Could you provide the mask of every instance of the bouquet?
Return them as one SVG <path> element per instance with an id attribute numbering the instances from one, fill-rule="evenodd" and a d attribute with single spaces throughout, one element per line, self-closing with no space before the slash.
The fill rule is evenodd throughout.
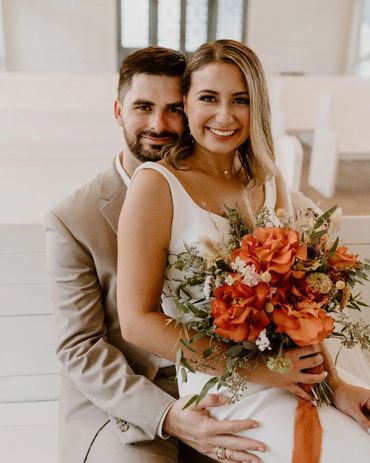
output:
<path id="1" fill-rule="evenodd" d="M 230 401 L 237 401 L 247 384 L 245 378 L 238 374 L 238 370 L 260 356 L 266 360 L 269 369 L 282 373 L 289 370 L 291 363 L 283 354 L 283 348 L 316 344 L 329 337 L 338 337 L 343 345 L 350 348 L 358 344 L 365 350 L 370 350 L 370 327 L 363 322 L 352 322 L 343 309 L 360 310 L 367 306 L 353 290 L 355 284 L 367 281 L 370 268 L 370 260 L 362 261 L 341 244 L 337 234 L 340 211 L 336 206 L 320 215 L 312 209 L 301 210 L 294 218 L 289 217 L 282 209 L 273 214 L 266 208 L 261 209 L 253 221 L 245 220 L 237 209 L 228 209 L 229 239 L 215 242 L 205 238 L 202 243 L 203 253 L 195 246 L 185 246 L 184 251 L 174 257 L 173 264 L 183 276 L 178 280 L 174 296 L 179 315 L 176 321 L 184 326 L 186 335 L 181 341 L 182 345 L 191 350 L 193 342 L 205 336 L 210 338 L 209 348 L 204 351 L 199 361 L 191 362 L 180 347 L 177 358 L 183 381 L 187 380 L 188 371 L 206 370 L 223 356 L 225 367 L 223 374 L 211 378 L 199 393 L 188 402 L 187 406 L 195 401 L 199 402 L 212 387 L 227 386 L 231 394 Z M 312 392 L 316 404 L 330 403 L 331 390 L 325 381 L 315 386 Z M 218 341 L 222 342 L 228 348 L 220 350 Z"/>

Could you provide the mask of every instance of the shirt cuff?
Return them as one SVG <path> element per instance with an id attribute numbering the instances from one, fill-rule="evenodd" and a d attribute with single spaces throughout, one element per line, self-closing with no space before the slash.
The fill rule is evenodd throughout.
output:
<path id="1" fill-rule="evenodd" d="M 158 424 L 157 430 L 156 434 L 162 439 L 168 439 L 170 436 L 166 434 L 163 430 L 163 427 L 164 421 L 170 409 L 176 400 L 175 400 L 169 404 L 169 405 L 165 410 Z"/>

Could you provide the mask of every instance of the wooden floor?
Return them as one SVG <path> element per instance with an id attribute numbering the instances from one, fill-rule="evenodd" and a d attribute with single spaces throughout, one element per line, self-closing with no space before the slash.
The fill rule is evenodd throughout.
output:
<path id="1" fill-rule="evenodd" d="M 310 147 L 304 146 L 305 155 L 301 183 L 301 189 L 304 194 L 316 202 L 321 208 L 325 210 L 336 204 L 341 207 L 345 215 L 370 215 L 370 160 L 362 161 L 340 161 L 339 163 L 336 192 L 334 197 L 330 199 L 324 197 L 308 185 L 307 181 Z"/>

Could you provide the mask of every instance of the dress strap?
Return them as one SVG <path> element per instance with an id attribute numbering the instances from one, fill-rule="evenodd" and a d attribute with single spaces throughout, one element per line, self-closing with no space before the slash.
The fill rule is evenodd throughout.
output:
<path id="1" fill-rule="evenodd" d="M 268 208 L 269 210 L 273 211 L 275 210 L 276 202 L 276 186 L 275 179 L 273 176 L 272 178 L 266 181 L 264 185 L 264 189 L 265 197 L 264 206 Z"/>
<path id="2" fill-rule="evenodd" d="M 149 169 L 154 170 L 160 173 L 164 177 L 165 177 L 169 185 L 171 192 L 172 196 L 174 196 L 174 193 L 180 193 L 183 189 L 182 185 L 176 177 L 172 172 L 162 165 L 152 161 L 148 161 L 141 164 L 135 171 L 133 175 L 131 180 L 133 180 L 136 175 L 140 170 Z"/>

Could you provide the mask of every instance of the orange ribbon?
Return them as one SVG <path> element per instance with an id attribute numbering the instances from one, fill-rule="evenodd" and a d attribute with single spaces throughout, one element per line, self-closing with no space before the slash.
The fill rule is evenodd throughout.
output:
<path id="1" fill-rule="evenodd" d="M 295 418 L 294 441 L 293 456 L 292 463 L 319 463 L 320 461 L 322 438 L 322 429 L 317 409 L 313 404 L 303 399 L 298 398 L 298 404 L 296 409 Z"/>
<path id="2" fill-rule="evenodd" d="M 298 402 L 295 415 L 294 442 L 292 463 L 319 463 L 321 454 L 322 440 L 323 431 L 320 422 L 318 411 L 316 406 L 304 399 L 298 398 Z M 322 365 L 305 370 L 306 372 L 315 373 L 320 373 L 323 369 Z M 306 392 L 310 392 L 312 388 L 312 385 L 304 384 L 299 384 Z"/>

